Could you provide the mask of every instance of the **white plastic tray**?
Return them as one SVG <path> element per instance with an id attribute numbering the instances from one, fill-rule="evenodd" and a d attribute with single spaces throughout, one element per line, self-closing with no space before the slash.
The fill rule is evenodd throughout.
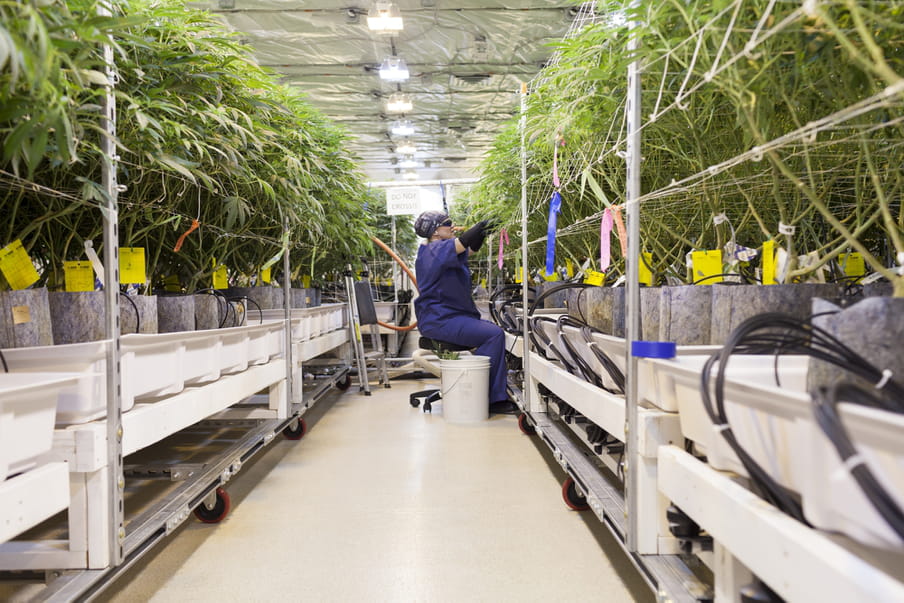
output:
<path id="1" fill-rule="evenodd" d="M 904 543 L 880 516 L 849 472 L 842 464 L 837 452 L 814 421 L 807 424 L 806 435 L 802 440 L 805 451 L 802 455 L 802 464 L 806 469 L 800 477 L 805 517 L 816 526 L 831 531 L 839 531 L 865 544 L 891 550 L 904 551 Z M 859 453 L 876 478 L 900 508 L 904 508 L 904 416 L 877 409 L 842 403 L 838 408 L 844 425 Z M 808 397 L 804 393 L 797 396 Z"/>
<path id="2" fill-rule="evenodd" d="M 51 449 L 58 400 L 65 395 L 71 395 L 78 390 L 81 378 L 80 374 L 66 373 L 0 373 L 0 481 L 5 480 L 8 476 L 25 471 L 35 466 L 37 458 Z"/>
<path id="3" fill-rule="evenodd" d="M 731 358 L 726 373 L 725 394 L 725 410 L 733 431 L 739 442 L 752 457 L 783 485 L 793 490 L 800 489 L 799 473 L 806 468 L 800 467 L 799 445 L 795 442 L 801 435 L 799 421 L 810 421 L 811 413 L 809 399 L 806 395 L 788 399 L 782 396 L 786 393 L 805 390 L 808 358 L 804 356 L 780 356 L 777 365 L 775 356 L 737 356 Z M 677 407 L 683 436 L 695 442 L 698 450 L 706 455 L 709 464 L 717 468 L 746 475 L 744 468 L 706 412 L 701 395 L 701 370 L 709 356 L 687 355 L 668 360 L 644 359 L 639 363 L 649 366 L 652 379 L 647 390 L 656 405 L 662 407 Z M 712 373 L 711 384 L 715 379 L 715 366 Z"/>

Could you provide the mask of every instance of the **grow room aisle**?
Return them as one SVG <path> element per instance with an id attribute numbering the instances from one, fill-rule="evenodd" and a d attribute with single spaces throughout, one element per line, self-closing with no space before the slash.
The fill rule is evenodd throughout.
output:
<path id="1" fill-rule="evenodd" d="M 564 476 L 544 445 L 519 431 L 515 416 L 496 416 L 476 426 L 447 425 L 440 414 L 425 414 L 408 406 L 408 395 L 430 382 L 394 380 L 392 389 L 375 388 L 371 398 L 359 394 L 356 387 L 323 401 L 306 416 L 310 431 L 298 442 L 283 440 L 273 445 L 228 485 L 234 508 L 219 526 L 190 521 L 102 594 L 102 599 L 114 601 L 541 601 L 560 600 L 653 601 L 652 594 L 604 526 L 591 515 L 568 510 L 559 491 Z"/>

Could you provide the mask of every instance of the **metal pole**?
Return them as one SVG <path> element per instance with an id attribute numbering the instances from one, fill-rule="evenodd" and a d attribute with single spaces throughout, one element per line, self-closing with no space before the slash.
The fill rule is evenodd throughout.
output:
<path id="1" fill-rule="evenodd" d="M 626 108 L 627 128 L 627 205 L 626 209 L 628 237 L 628 256 L 626 260 L 627 275 L 626 298 L 627 380 L 626 403 L 627 434 L 626 507 L 628 513 L 627 548 L 634 553 L 638 548 L 639 475 L 640 467 L 637 391 L 637 360 L 631 354 L 631 342 L 640 339 L 639 303 L 639 268 L 638 261 L 640 252 L 639 229 L 639 206 L 636 200 L 640 197 L 641 127 L 641 88 L 639 60 L 633 60 L 628 67 L 628 92 Z M 629 52 L 636 53 L 640 46 L 638 22 L 632 20 L 629 30 Z M 632 12 L 639 8 L 638 0 L 632 0 Z"/>
<path id="2" fill-rule="evenodd" d="M 528 254 L 527 209 L 527 154 L 525 141 L 527 84 L 522 82 L 521 88 L 520 115 L 521 177 L 522 184 L 521 205 L 522 216 L 521 224 L 522 268 L 522 325 L 523 367 L 524 381 L 522 389 L 524 408 L 529 411 L 534 410 L 531 405 L 530 386 L 530 364 L 528 307 Z"/>
<path id="3" fill-rule="evenodd" d="M 113 51 L 110 45 L 103 46 L 107 83 L 105 87 L 104 114 L 101 120 L 101 126 L 104 133 L 101 138 L 102 164 L 102 179 L 107 198 L 103 208 L 105 303 L 105 336 L 112 344 L 106 356 L 107 379 L 107 417 L 106 422 L 108 470 L 109 538 L 110 566 L 120 565 L 123 560 L 123 542 L 125 538 L 123 505 L 124 481 L 122 465 L 122 440 L 121 367 L 119 290 L 120 286 L 118 240 L 118 209 L 117 156 L 114 142 L 116 130 L 116 106 L 114 87 L 118 79 Z M 99 15 L 108 16 L 112 14 L 108 5 L 100 4 L 98 10 Z"/>
<path id="4" fill-rule="evenodd" d="M 286 400 L 284 413 L 278 413 L 279 418 L 287 418 L 291 413 L 294 396 L 293 389 L 297 385 L 293 383 L 294 369 L 292 347 L 292 302 L 291 279 L 289 250 L 290 244 L 288 237 L 289 228 L 288 221 L 284 219 L 284 229 L 287 235 L 283 252 L 283 278 L 285 318 L 285 352 L 284 356 L 286 363 Z M 300 381 L 297 386 L 301 387 Z"/>
<path id="5" fill-rule="evenodd" d="M 394 299 L 394 317 L 398 309 L 398 294 L 400 273 L 400 269 L 397 263 L 393 261 L 392 264 L 393 268 L 392 275 Z M 397 232 L 396 217 L 394 214 L 391 218 L 391 247 L 394 252 L 397 250 Z"/>

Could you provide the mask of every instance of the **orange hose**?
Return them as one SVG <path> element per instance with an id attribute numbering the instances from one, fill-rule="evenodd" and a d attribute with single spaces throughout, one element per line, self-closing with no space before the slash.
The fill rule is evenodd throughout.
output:
<path id="1" fill-rule="evenodd" d="M 376 237 L 370 236 L 371 240 L 390 255 L 395 262 L 402 268 L 409 277 L 416 288 L 417 288 L 417 282 L 416 278 L 401 258 L 387 245 Z M 417 326 L 417 321 L 416 321 L 410 325 L 403 327 L 388 324 L 381 321 L 377 321 L 380 326 L 396 331 L 404 332 L 414 330 Z"/>

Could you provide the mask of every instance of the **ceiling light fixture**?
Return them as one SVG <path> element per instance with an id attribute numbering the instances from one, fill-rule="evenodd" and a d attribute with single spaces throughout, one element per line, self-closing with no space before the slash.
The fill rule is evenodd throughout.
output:
<path id="1" fill-rule="evenodd" d="M 391 94 L 386 105 L 386 111 L 389 113 L 406 113 L 411 111 L 413 107 L 413 104 L 408 95 L 399 92 Z"/>
<path id="2" fill-rule="evenodd" d="M 385 58 L 379 70 L 380 79 L 391 82 L 399 82 L 407 80 L 409 76 L 407 65 L 402 57 L 392 56 Z"/>
<path id="3" fill-rule="evenodd" d="M 385 35 L 391 35 L 403 30 L 403 22 L 400 10 L 396 4 L 392 2 L 387 2 L 378 0 L 370 10 L 367 19 L 368 28 L 378 34 Z"/>
<path id="4" fill-rule="evenodd" d="M 410 120 L 399 120 L 392 123 L 390 130 L 393 135 L 404 136 L 409 136 L 414 134 L 414 126 Z"/>
<path id="5" fill-rule="evenodd" d="M 413 156 L 405 156 L 399 162 L 399 166 L 403 168 L 414 168 L 419 166 L 419 163 L 415 160 Z"/>
<path id="6" fill-rule="evenodd" d="M 413 170 L 406 170 L 403 174 L 403 178 L 406 180 L 417 180 L 419 177 L 417 173 Z"/>
<path id="7" fill-rule="evenodd" d="M 395 149 L 395 153 L 402 155 L 412 155 L 417 151 L 416 147 L 412 141 L 408 140 L 403 140 Z"/>

